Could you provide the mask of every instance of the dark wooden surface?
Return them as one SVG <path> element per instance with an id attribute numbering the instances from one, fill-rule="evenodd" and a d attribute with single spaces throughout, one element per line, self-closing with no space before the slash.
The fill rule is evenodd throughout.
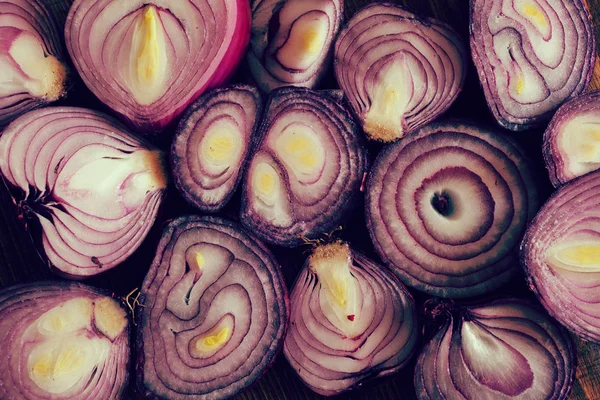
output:
<path id="1" fill-rule="evenodd" d="M 16 216 L 16 209 L 5 187 L 0 182 L 0 287 L 45 279 L 56 279 L 34 249 L 31 239 Z M 90 284 L 109 289 L 119 296 L 124 296 L 134 288 L 139 287 L 150 262 L 162 227 L 169 219 L 179 215 L 194 213 L 172 189 L 156 225 L 151 231 L 143 246 L 123 265 L 98 277 L 85 281 Z M 303 386 L 283 356 L 279 356 L 271 369 L 255 384 L 235 399 L 305 400 L 321 398 Z M 571 397 L 574 400 L 600 400 L 600 346 L 577 340 L 579 359 L 576 380 Z M 414 362 L 396 375 L 383 381 L 373 382 L 358 390 L 339 396 L 340 399 L 399 400 L 416 398 L 412 385 Z M 396 2 L 404 5 L 419 15 L 435 16 L 449 23 L 467 40 L 468 30 L 468 0 L 408 0 Z M 465 89 L 449 112 L 449 116 L 472 119 L 488 125 L 492 120 L 472 68 Z M 528 150 L 532 159 L 539 169 L 544 194 L 548 195 L 551 190 L 541 163 L 540 131 L 513 134 Z M 290 250 L 273 248 L 274 253 L 282 266 L 288 285 L 291 285 L 303 260 L 305 249 Z M 362 215 L 358 214 L 353 216 L 340 235 L 344 239 L 350 240 L 357 247 L 371 254 Z M 106 111 L 105 107 L 96 100 L 74 76 L 72 80 L 70 94 L 62 103 L 89 107 Z M 600 0 L 588 0 L 593 17 L 598 43 L 600 48 Z M 46 0 L 56 13 L 58 21 L 64 17 L 69 0 Z M 368 0 L 346 0 L 345 14 L 348 19 L 361 5 L 372 2 Z M 522 280 L 504 290 L 508 293 L 529 295 Z M 234 198 L 223 214 L 237 220 L 238 197 Z M 591 88 L 600 88 L 600 64 L 596 63 L 597 69 Z M 335 87 L 335 80 L 331 77 L 324 83 L 324 87 Z M 428 297 L 413 292 L 418 303 L 422 303 Z M 374 145 L 372 153 L 376 154 L 378 149 Z"/>

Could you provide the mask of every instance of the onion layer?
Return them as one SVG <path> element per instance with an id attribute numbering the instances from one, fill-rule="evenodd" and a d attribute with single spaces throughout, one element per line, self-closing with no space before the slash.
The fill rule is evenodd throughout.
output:
<path id="1" fill-rule="evenodd" d="M 600 298 L 599 294 L 600 280 L 600 204 L 598 200 L 600 193 L 600 171 L 596 171 L 574 180 L 558 190 L 542 208 L 532 223 L 523 241 L 521 251 L 522 261 L 530 278 L 531 286 L 536 292 L 547 310 L 564 325 L 583 338 L 600 343 Z"/>
<path id="2" fill-rule="evenodd" d="M 298 277 L 291 295 L 291 325 L 284 344 L 284 353 L 293 368 L 311 389 L 323 395 L 333 395 L 361 385 L 367 380 L 392 374 L 404 366 L 416 350 L 420 329 L 413 299 L 406 289 L 393 275 L 361 254 L 351 251 L 347 244 L 334 243 L 318 247 L 312 254 Z"/>
<path id="3" fill-rule="evenodd" d="M 516 248 L 528 222 L 537 209 L 537 193 L 529 167 L 520 149 L 498 134 L 469 125 L 442 123 L 427 126 L 403 140 L 384 149 L 375 162 L 367 184 L 366 214 L 368 227 L 376 250 L 385 262 L 406 283 L 416 288 L 441 297 L 472 297 L 494 289 L 508 281 L 517 271 Z"/>
<path id="4" fill-rule="evenodd" d="M 520 299 L 501 299 L 484 304 L 469 306 L 442 304 L 432 310 L 433 316 L 445 318 L 445 322 L 434 337 L 425 347 L 418 360 L 415 372 L 415 387 L 420 400 L 439 399 L 542 399 L 553 400 L 566 399 L 571 389 L 575 373 L 576 361 L 576 348 L 567 332 L 535 305 Z"/>
<path id="5" fill-rule="evenodd" d="M 265 241 L 284 246 L 294 246 L 302 243 L 303 238 L 312 239 L 332 230 L 346 217 L 346 213 L 353 209 L 359 200 L 361 183 L 367 162 L 367 155 L 357 128 L 348 112 L 340 103 L 334 92 L 318 92 L 307 89 L 287 87 L 278 89 L 272 93 L 260 131 L 261 145 L 250 163 L 246 177 L 242 196 L 241 221 L 251 231 Z"/>
<path id="6" fill-rule="evenodd" d="M 129 344 L 129 319 L 126 310 L 114 299 L 97 289 L 82 284 L 61 282 L 39 282 L 35 283 L 10 287 L 0 291 L 0 341 L 4 355 L 0 360 L 0 399 L 36 400 L 65 399 L 118 399 L 124 394 L 129 376 L 130 349 Z"/>
<path id="7" fill-rule="evenodd" d="M 63 62 L 63 51 L 60 39 L 61 36 L 44 2 L 40 0 L 4 0 L 0 9 L 0 129 L 15 118 L 24 113 L 59 99 L 64 93 L 64 86 L 67 72 Z"/>
<path id="8" fill-rule="evenodd" d="M 66 107 L 50 107 L 27 113 L 11 123 L 0 137 L 0 172 L 11 185 L 14 199 L 22 216 L 38 221 L 41 228 L 41 244 L 51 264 L 62 273 L 74 277 L 87 277 L 117 266 L 139 247 L 153 223 L 164 194 L 166 178 L 162 163 L 162 153 L 134 137 L 118 122 L 109 116 L 86 109 Z"/>
<path id="9" fill-rule="evenodd" d="M 288 295 L 279 267 L 266 247 L 242 231 L 238 225 L 216 218 L 190 216 L 176 219 L 166 227 L 153 262 L 143 284 L 140 301 L 144 306 L 140 315 L 137 345 L 138 392 L 151 398 L 186 399 L 219 399 L 231 397 L 255 381 L 272 362 L 282 343 L 289 315 Z"/>
<path id="10" fill-rule="evenodd" d="M 319 83 L 327 69 L 331 56 L 331 47 L 340 27 L 343 16 L 343 0 L 259 0 L 253 7 L 253 18 L 251 44 L 247 59 L 250 71 L 255 81 L 262 91 L 267 92 L 282 86 L 292 85 L 312 88 Z"/>
<path id="11" fill-rule="evenodd" d="M 567 100 L 583 92 L 587 87 L 591 79 L 595 57 L 595 41 L 590 16 L 581 0 L 471 0 L 471 45 L 472 55 L 489 107 L 499 124 L 508 129 L 522 130 L 539 125 L 549 120 L 557 107 Z"/>
<path id="12" fill-rule="evenodd" d="M 389 4 L 371 4 L 359 11 L 340 34 L 335 46 L 335 71 L 338 82 L 363 126 L 364 131 L 373 139 L 387 141 L 398 139 L 433 120 L 447 110 L 459 93 L 464 83 L 468 58 L 467 51 L 456 32 L 446 24 L 433 19 L 422 19 L 397 6 Z"/>
<path id="13" fill-rule="evenodd" d="M 201 0 L 179 1 L 154 0 L 150 2 L 143 0 L 135 0 L 125 3 L 113 0 L 76 0 L 71 7 L 66 23 L 65 34 L 67 47 L 76 68 L 88 88 L 104 103 L 123 116 L 142 132 L 161 130 L 183 112 L 185 108 L 207 89 L 219 86 L 231 75 L 244 54 L 250 35 L 250 8 L 248 0 Z"/>

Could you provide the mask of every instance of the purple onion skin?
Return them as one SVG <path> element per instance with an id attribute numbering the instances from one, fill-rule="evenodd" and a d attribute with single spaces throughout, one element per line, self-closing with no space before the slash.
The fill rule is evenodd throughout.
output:
<path id="1" fill-rule="evenodd" d="M 522 2 L 520 7 L 507 5 L 511 1 L 470 0 L 470 41 L 472 56 L 489 107 L 499 125 L 514 131 L 520 131 L 540 126 L 550 120 L 555 110 L 564 102 L 577 96 L 586 90 L 591 80 L 596 55 L 595 41 L 590 14 L 581 0 Z M 496 54 L 496 48 L 502 49 L 503 54 Z M 489 21 L 497 22 L 496 26 L 490 27 Z"/>
<path id="2" fill-rule="evenodd" d="M 595 171 L 573 180 L 556 191 L 541 209 L 531 224 L 522 242 L 521 249 L 521 261 L 529 278 L 530 286 L 537 295 L 548 312 L 562 324 L 584 339 L 600 344 L 600 300 L 597 295 L 600 284 L 600 274 L 597 267 L 600 250 L 600 207 L 597 199 L 600 194 L 600 171 Z M 586 249 L 579 246 L 587 246 L 588 265 L 585 264 Z M 593 261 L 595 256 L 596 265 Z"/>
<path id="3" fill-rule="evenodd" d="M 210 91 L 199 98 L 186 112 L 180 121 L 171 148 L 171 167 L 176 187 L 189 204 L 205 212 L 216 212 L 225 206 L 235 191 L 243 175 L 248 157 L 256 146 L 258 139 L 255 133 L 259 118 L 262 114 L 262 100 L 257 88 L 245 85 L 236 85 Z M 238 137 L 225 137 L 230 140 L 224 145 L 229 147 L 227 155 L 232 156 L 237 150 L 240 157 L 227 164 L 218 165 L 219 159 L 211 161 L 211 150 L 217 158 L 223 155 L 215 142 L 223 138 L 216 135 L 212 143 L 207 136 L 211 128 L 220 123 L 234 126 Z M 199 145 L 206 143 L 208 154 L 200 154 Z M 209 171 L 210 167 L 219 167 L 217 171 Z M 239 142 L 239 148 L 234 148 Z"/>
<path id="4" fill-rule="evenodd" d="M 276 88 L 289 85 L 312 88 L 318 85 L 327 71 L 332 57 L 332 46 L 342 22 L 345 3 L 341 0 L 261 0 L 255 2 L 252 7 L 253 19 L 250 49 L 246 59 L 252 77 L 261 90 L 267 93 Z M 318 31 L 326 26 L 325 36 Z"/>
<path id="5" fill-rule="evenodd" d="M 78 283 L 46 281 L 8 287 L 0 291 L 0 341 L 5 356 L 0 359 L 0 398 L 30 400 L 53 399 L 120 399 L 125 393 L 129 378 L 130 352 L 130 322 L 127 310 L 109 294 L 95 288 Z"/>
<path id="6" fill-rule="evenodd" d="M 291 323 L 284 345 L 284 354 L 294 370 L 308 387 L 319 394 L 327 396 L 334 395 L 356 388 L 371 380 L 393 374 L 402 369 L 415 353 L 419 340 L 420 326 L 413 298 L 402 283 L 392 274 L 360 253 L 351 251 L 347 244 L 334 243 L 318 247 L 308 260 L 297 279 L 291 294 Z M 327 268 L 345 267 L 349 279 L 355 279 L 360 299 L 353 303 L 344 297 L 346 306 L 341 307 L 336 304 L 328 286 L 328 273 L 335 274 Z M 329 310 L 324 309 L 320 302 L 323 298 Z M 341 316 L 331 311 L 337 305 Z M 348 289 L 348 298 L 352 299 L 352 289 Z M 320 268 L 318 263 L 329 264 Z"/>
<path id="7" fill-rule="evenodd" d="M 387 142 L 395 141 L 427 124 L 442 115 L 456 99 L 464 84 L 467 70 L 468 52 L 460 37 L 449 25 L 431 18 L 421 18 L 394 4 L 376 3 L 368 5 L 355 14 L 346 27 L 340 33 L 335 45 L 334 64 L 336 78 L 366 134 L 372 139 Z"/>
<path id="8" fill-rule="evenodd" d="M 418 360 L 415 372 L 415 385 L 419 400 L 448 399 L 462 399 L 477 400 L 487 398 L 523 399 L 528 398 L 555 400 L 567 399 L 572 387 L 576 366 L 576 347 L 568 333 L 535 304 L 519 299 L 499 299 L 487 303 L 469 306 L 442 304 L 432 310 L 432 316 L 445 321 L 431 340 L 427 343 Z"/>
<path id="9" fill-rule="evenodd" d="M 494 290 L 509 281 L 518 271 L 517 247 L 527 224 L 538 208 L 536 187 L 528 162 L 521 149 L 500 134 L 482 129 L 474 125 L 448 122 L 429 125 L 402 140 L 387 147 L 378 155 L 368 178 L 365 210 L 368 229 L 375 249 L 385 263 L 407 285 L 436 296 L 454 298 L 472 297 Z"/>
<path id="10" fill-rule="evenodd" d="M 338 227 L 360 203 L 362 178 L 367 167 L 367 152 L 364 141 L 350 115 L 342 103 L 338 92 L 326 91 L 314 91 L 304 88 L 285 87 L 277 89 L 271 93 L 259 132 L 261 143 L 250 162 L 244 181 L 240 219 L 245 228 L 266 242 L 291 248 L 302 243 L 304 239 L 314 239 Z"/>
<path id="11" fill-rule="evenodd" d="M 232 397 L 257 380 L 271 364 L 282 346 L 289 318 L 289 298 L 280 268 L 267 248 L 242 230 L 239 225 L 220 218 L 188 216 L 173 220 L 165 229 L 152 264 L 142 286 L 140 301 L 143 306 L 137 316 L 138 322 L 137 359 L 136 363 L 137 379 L 136 387 L 139 394 L 151 399 L 220 399 Z M 206 340 L 211 337 L 216 347 L 207 349 Z"/>
<path id="12" fill-rule="evenodd" d="M 0 84 L 0 130 L 17 117 L 33 109 L 41 107 L 57 100 L 65 94 L 65 82 L 67 75 L 67 69 L 64 63 L 64 56 L 61 41 L 61 34 L 50 12 L 44 2 L 39 0 L 4 0 L 0 12 L 0 56 L 3 60 L 1 67 L 4 72 L 13 74 L 7 83 Z M 34 65 L 27 65 L 28 60 L 15 56 L 17 48 L 21 48 L 20 52 L 35 60 Z M 34 76 L 40 72 L 43 76 Z"/>

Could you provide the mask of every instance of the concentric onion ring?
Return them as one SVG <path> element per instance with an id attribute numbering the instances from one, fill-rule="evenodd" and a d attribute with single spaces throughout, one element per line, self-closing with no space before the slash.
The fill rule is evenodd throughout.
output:
<path id="1" fill-rule="evenodd" d="M 395 5 L 375 3 L 367 6 L 354 15 L 345 29 L 340 33 L 335 46 L 334 64 L 336 77 L 349 102 L 362 124 L 364 131 L 373 139 L 387 141 L 398 139 L 435 119 L 449 108 L 460 92 L 465 79 L 468 59 L 467 50 L 457 34 L 450 26 L 433 19 L 422 19 Z"/>
<path id="2" fill-rule="evenodd" d="M 41 227 L 41 246 L 52 265 L 61 273 L 73 277 L 85 277 L 100 273 L 114 267 L 123 261 L 137 249 L 153 224 L 166 187 L 166 175 L 162 163 L 162 153 L 133 136 L 115 119 L 95 111 L 69 107 L 49 107 L 30 112 L 13 121 L 0 136 L 0 172 L 11 185 L 13 197 L 23 216 L 38 222 Z"/>
<path id="3" fill-rule="evenodd" d="M 552 114 L 562 103 L 586 90 L 592 75 L 595 58 L 595 40 L 590 16 L 581 0 L 471 0 L 471 52 L 489 107 L 499 124 L 508 129 L 523 130 L 550 120 Z"/>
<path id="4" fill-rule="evenodd" d="M 124 394 L 129 377 L 130 352 L 129 333 L 130 326 L 127 311 L 109 295 L 97 289 L 82 284 L 61 282 L 38 282 L 6 288 L 0 291 L 0 339 L 3 355 L 0 359 L 0 399 L 36 400 L 65 399 L 118 399 Z"/>
<path id="5" fill-rule="evenodd" d="M 367 186 L 366 213 L 369 230 L 376 250 L 385 262 L 406 283 L 416 288 L 441 297 L 470 297 L 492 290 L 507 282 L 517 270 L 516 248 L 528 222 L 537 210 L 536 188 L 527 163 L 520 149 L 498 134 L 484 130 L 472 125 L 441 123 L 427 126 L 400 142 L 385 148 L 379 155 L 371 171 Z"/>
<path id="6" fill-rule="evenodd" d="M 140 301 L 144 305 L 139 320 L 137 362 L 138 377 L 137 386 L 139 392 L 151 398 L 188 399 L 219 399 L 231 397 L 255 381 L 272 362 L 282 343 L 289 316 L 289 303 L 287 291 L 279 267 L 266 247 L 242 231 L 238 225 L 218 218 L 190 217 L 177 218 L 166 227 L 153 262 L 143 284 Z"/>
<path id="7" fill-rule="evenodd" d="M 413 299 L 404 286 L 389 272 L 359 253 L 352 252 L 347 244 L 334 243 L 318 247 L 313 253 L 298 277 L 291 295 L 291 326 L 284 343 L 284 353 L 294 370 L 311 389 L 323 395 L 333 395 L 361 385 L 366 381 L 395 373 L 405 365 L 416 350 L 420 329 Z"/>

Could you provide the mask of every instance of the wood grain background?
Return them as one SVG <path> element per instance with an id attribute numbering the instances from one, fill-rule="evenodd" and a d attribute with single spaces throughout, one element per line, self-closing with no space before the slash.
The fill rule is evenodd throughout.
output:
<path id="1" fill-rule="evenodd" d="M 16 209 L 5 186 L 0 183 L 0 287 L 25 282 L 47 279 L 56 279 L 35 249 L 22 221 L 16 217 Z M 169 219 L 180 215 L 194 213 L 174 191 L 170 191 L 158 221 L 142 247 L 123 265 L 98 277 L 90 279 L 86 283 L 109 289 L 119 296 L 125 296 L 131 289 L 139 287 L 151 260 L 163 226 Z M 270 370 L 256 383 L 235 399 L 307 400 L 320 398 L 303 385 L 283 357 L 279 356 Z M 600 400 L 600 346 L 578 340 L 579 358 L 575 384 L 570 399 L 575 400 Z M 414 361 L 400 373 L 383 381 L 373 382 L 358 390 L 339 396 L 339 399 L 399 400 L 416 398 L 412 387 Z M 419 15 L 438 17 L 450 24 L 467 40 L 468 34 L 468 0 L 408 0 L 395 2 L 403 5 Z M 451 117 L 468 118 L 488 125 L 492 121 L 476 76 L 471 70 L 464 91 L 448 113 Z M 528 151 L 530 156 L 540 171 L 540 179 L 544 195 L 549 195 L 551 188 L 543 169 L 540 143 L 541 131 L 513 134 Z M 305 249 L 292 250 L 272 248 L 283 269 L 288 285 L 292 284 L 305 256 Z M 69 95 L 61 104 L 83 106 L 107 111 L 73 74 Z M 355 247 L 371 254 L 362 215 L 354 215 L 340 235 L 344 239 L 351 241 Z M 71 0 L 45 0 L 56 15 L 57 22 L 63 20 Z M 600 49 L 600 0 L 587 0 L 593 17 L 598 46 Z M 373 1 L 365 0 L 346 0 L 345 14 L 348 19 L 360 6 Z M 508 294 L 530 296 L 522 280 L 504 291 Z M 237 220 L 239 197 L 235 197 L 222 214 Z M 600 65 L 598 59 L 591 89 L 600 88 Z M 413 291 L 418 304 L 422 304 L 428 297 Z M 335 87 L 335 81 L 331 74 L 324 84 L 325 87 Z M 372 153 L 376 154 L 378 148 L 373 144 Z"/>

